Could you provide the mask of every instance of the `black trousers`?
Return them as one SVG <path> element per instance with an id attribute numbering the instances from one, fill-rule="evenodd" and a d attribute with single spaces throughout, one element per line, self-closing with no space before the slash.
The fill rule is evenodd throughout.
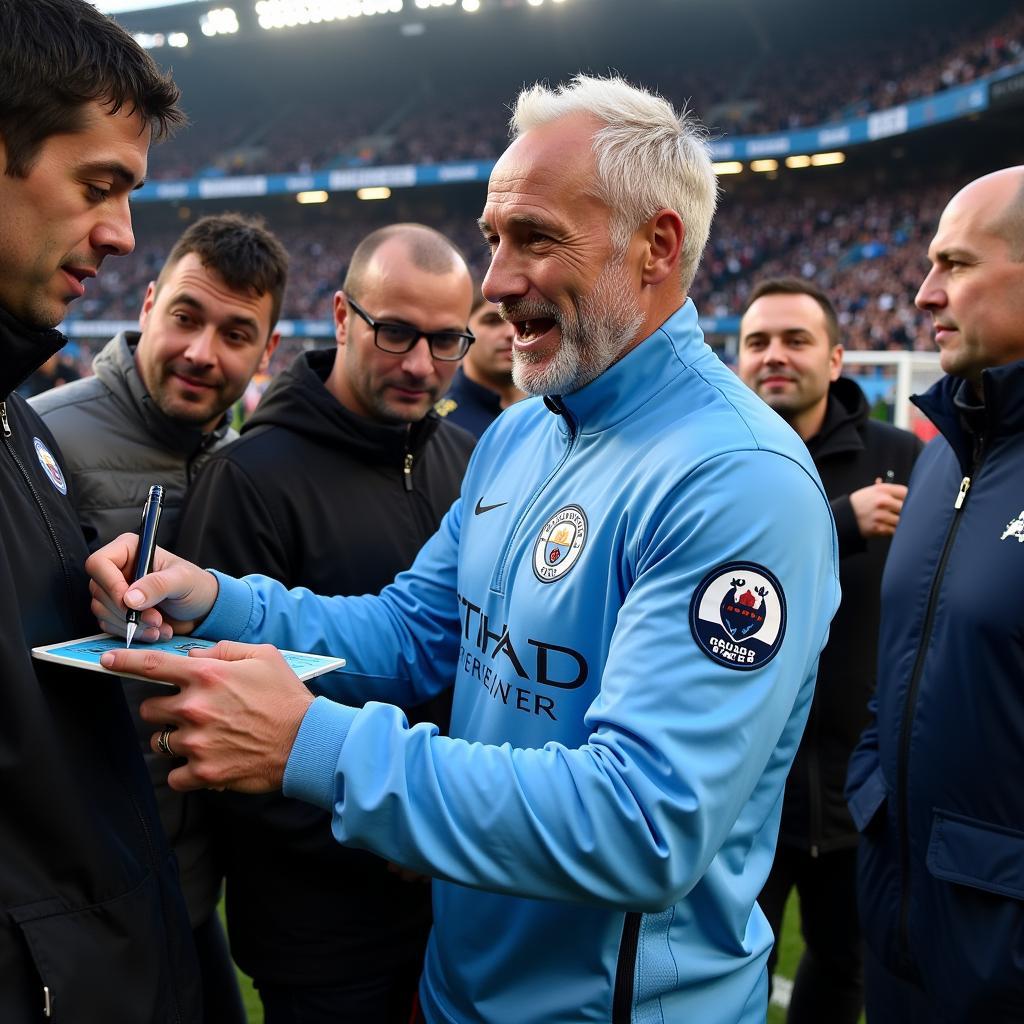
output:
<path id="1" fill-rule="evenodd" d="M 422 961 L 412 964 L 395 966 L 393 970 L 369 976 L 347 985 L 318 987 L 268 984 L 253 979 L 264 1007 L 265 1024 L 409 1024 L 416 1004 L 416 994 Z"/>
<path id="2" fill-rule="evenodd" d="M 246 1014 L 233 963 L 229 951 L 226 937 L 217 912 L 213 912 L 205 922 L 192 930 L 201 972 L 203 991 L 204 1024 L 246 1024 Z"/>
<path id="3" fill-rule="evenodd" d="M 759 898 L 759 903 L 776 936 L 776 944 L 770 955 L 768 964 L 769 978 L 773 977 L 778 957 L 778 944 L 785 905 L 791 891 L 795 888 L 800 898 L 801 929 L 806 947 L 796 974 L 786 1024 L 857 1024 L 863 1004 L 863 948 L 856 898 L 856 848 L 835 851 L 814 857 L 808 852 L 779 844 L 771 872 Z"/>

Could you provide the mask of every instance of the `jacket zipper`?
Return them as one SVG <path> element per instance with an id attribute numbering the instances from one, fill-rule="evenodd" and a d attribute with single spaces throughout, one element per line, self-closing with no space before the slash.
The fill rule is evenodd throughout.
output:
<path id="1" fill-rule="evenodd" d="M 577 425 L 572 416 L 559 398 L 549 396 L 544 398 L 544 402 L 550 410 L 564 418 L 568 431 L 568 442 L 562 456 L 542 483 L 523 507 L 517 520 L 507 535 L 507 539 L 496 564 L 497 568 L 491 582 L 491 590 L 500 595 L 504 593 L 505 580 L 513 544 L 526 517 L 555 476 L 564 465 L 573 451 L 578 435 Z"/>
<path id="2" fill-rule="evenodd" d="M 904 955 L 909 956 L 909 900 L 910 852 L 908 810 L 908 783 L 910 739 L 918 691 L 931 633 L 939 589 L 956 534 L 962 519 L 961 512 L 971 485 L 971 475 L 963 476 L 954 504 L 954 517 L 949 527 L 930 590 L 923 627 L 909 685 L 901 722 L 897 783 L 901 876 L 899 927 L 899 942 Z M 980 466 L 977 461 L 970 471 L 975 474 Z"/>
<path id="3" fill-rule="evenodd" d="M 624 920 L 617 964 L 613 999 L 611 1024 L 630 1024 L 634 992 L 634 980 L 640 929 L 643 915 L 639 912 L 627 912 Z"/>
<path id="4" fill-rule="evenodd" d="M 403 479 L 404 487 L 407 492 L 411 492 L 414 490 L 412 476 L 412 472 L 414 457 L 412 452 L 407 451 L 404 456 L 403 471 Z"/>
<path id="5" fill-rule="evenodd" d="M 73 585 L 66 558 L 55 529 L 40 496 L 15 448 L 12 440 L 13 434 L 7 414 L 6 401 L 0 401 L 0 424 L 2 428 L 4 444 L 37 506 L 58 555 L 69 596 L 69 603 L 73 603 L 74 597 Z M 138 818 L 144 834 L 151 867 L 155 873 L 155 879 L 160 889 L 161 904 L 164 903 L 163 889 L 159 882 L 159 868 L 148 821 L 132 795 L 129 793 L 133 808 Z M 46 1018 L 51 1018 L 53 1013 L 54 994 L 49 986 L 43 985 L 43 1013 Z M 181 1024 L 180 1006 L 175 1007 L 175 1018 Z M 165 917 L 168 909 L 164 905 Z"/>

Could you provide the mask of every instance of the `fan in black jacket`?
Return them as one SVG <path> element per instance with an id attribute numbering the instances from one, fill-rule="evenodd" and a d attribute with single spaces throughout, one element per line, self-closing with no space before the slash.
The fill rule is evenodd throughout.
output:
<path id="1" fill-rule="evenodd" d="M 178 122 L 177 91 L 130 36 L 82 0 L 0 4 L 0 594 L 0 1021 L 10 1024 L 48 1020 L 129 1024 L 199 1024 L 199 977 L 175 865 L 161 833 L 152 794 L 118 679 L 33 661 L 30 648 L 95 633 L 84 565 L 87 552 L 61 455 L 49 430 L 14 390 L 67 340 L 53 329 L 108 255 L 131 252 L 133 242 L 127 195 L 145 177 L 150 134 Z"/>
<path id="2" fill-rule="evenodd" d="M 364 381 L 380 368 L 389 382 L 406 355 L 385 353 L 373 345 L 373 329 L 345 310 L 346 342 L 336 350 L 305 353 L 274 381 L 236 443 L 211 458 L 194 485 L 184 511 L 177 551 L 187 559 L 237 575 L 259 573 L 324 594 L 376 593 L 408 567 L 456 497 L 474 441 L 468 433 L 439 419 L 426 392 L 406 421 L 354 413 L 339 397 L 366 410 L 377 400 L 391 402 L 389 387 L 369 392 Z M 255 981 L 273 1020 L 380 1022 L 408 1020 L 430 924 L 430 885 L 423 880 L 406 881 L 374 854 L 340 846 L 332 837 L 329 813 L 277 794 L 259 797 L 223 794 L 220 800 L 220 844 L 226 868 L 229 936 L 236 961 Z M 409 293 L 429 289 L 465 322 L 471 297 L 468 271 L 439 275 L 402 263 Z M 407 324 L 424 317 L 391 285 L 383 296 L 371 287 L 359 288 L 357 302 Z M 451 697 L 408 711 L 410 719 L 447 723 Z M 449 379 L 456 364 L 430 359 L 425 350 L 414 357 Z M 395 262 L 394 243 L 377 251 L 376 262 Z M 399 376 L 404 392 L 426 383 Z M 348 280 L 341 304 L 352 298 Z M 300 1004 L 305 1016 L 289 1009 Z"/>
<path id="3" fill-rule="evenodd" d="M 754 291 L 741 325 L 739 376 L 785 418 L 804 439 L 820 475 L 836 521 L 842 600 L 820 659 L 815 693 L 805 732 L 787 782 L 776 859 L 758 901 L 778 937 L 787 898 L 794 886 L 799 893 L 806 948 L 794 985 L 788 1019 L 791 1024 L 823 1020 L 852 1024 L 859 1018 L 863 998 L 861 933 L 856 910 L 856 848 L 859 838 L 843 799 L 847 764 L 869 715 L 868 704 L 874 689 L 881 575 L 909 476 L 922 444 L 912 433 L 870 419 L 867 399 L 854 381 L 841 377 L 842 357 L 835 314 L 826 296 L 806 281 L 787 279 L 763 282 Z M 775 948 L 768 963 L 771 973 L 778 957 Z"/>

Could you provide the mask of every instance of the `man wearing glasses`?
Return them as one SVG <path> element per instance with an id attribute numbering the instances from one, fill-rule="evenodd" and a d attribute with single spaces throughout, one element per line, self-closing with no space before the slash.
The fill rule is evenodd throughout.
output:
<path id="1" fill-rule="evenodd" d="M 336 349 L 305 352 L 271 385 L 238 442 L 211 460 L 194 487 L 185 510 L 177 551 L 201 564 L 237 574 L 260 573 L 322 594 L 376 593 L 408 566 L 456 497 L 474 440 L 466 431 L 441 421 L 433 410 L 473 339 L 467 328 L 473 286 L 464 260 L 445 237 L 423 225 L 399 224 L 373 232 L 356 247 L 342 290 L 335 295 Z M 405 1024 L 409 1017 L 430 924 L 430 886 L 420 879 L 406 880 L 373 854 L 339 845 L 331 835 L 329 813 L 277 794 L 257 798 L 219 793 L 231 944 L 235 960 L 257 982 L 269 1024 L 337 1021 Z M 446 729 L 450 697 L 406 710 L 410 721 L 432 721 Z"/>

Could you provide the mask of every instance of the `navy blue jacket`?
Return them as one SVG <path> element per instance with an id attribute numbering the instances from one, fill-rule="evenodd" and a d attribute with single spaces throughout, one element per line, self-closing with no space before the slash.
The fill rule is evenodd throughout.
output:
<path id="1" fill-rule="evenodd" d="M 1024 1020 L 1024 618 L 1021 601 L 1024 562 L 1024 361 L 983 372 L 983 405 L 962 382 L 946 377 L 915 402 L 942 431 L 919 458 L 883 577 L 876 717 L 851 760 L 847 793 L 853 820 L 863 832 L 859 891 L 864 930 L 869 945 L 891 971 L 920 985 L 938 1021 L 998 1023 Z"/>

